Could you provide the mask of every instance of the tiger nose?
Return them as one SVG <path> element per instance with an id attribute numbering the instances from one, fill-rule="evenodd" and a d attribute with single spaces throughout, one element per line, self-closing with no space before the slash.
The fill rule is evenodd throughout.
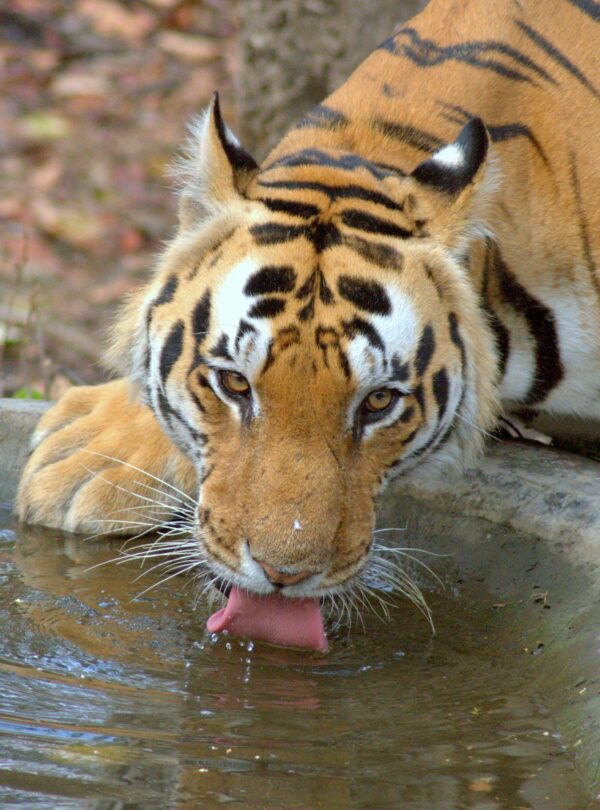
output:
<path id="1" fill-rule="evenodd" d="M 282 571 L 275 568 L 264 562 L 258 561 L 265 573 L 269 581 L 273 584 L 281 587 L 295 584 L 311 576 L 311 572 L 305 571 L 293 574 Z"/>

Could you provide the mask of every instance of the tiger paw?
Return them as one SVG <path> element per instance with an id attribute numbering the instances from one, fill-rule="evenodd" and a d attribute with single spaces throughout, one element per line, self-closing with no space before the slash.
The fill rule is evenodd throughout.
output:
<path id="1" fill-rule="evenodd" d="M 78 533 L 104 533 L 137 534 L 179 512 L 190 513 L 197 476 L 192 465 L 174 446 L 162 431 L 150 409 L 131 397 L 129 383 L 123 379 L 102 385 L 71 388 L 57 404 L 44 415 L 37 426 L 32 439 L 32 451 L 22 476 L 17 499 L 17 513 L 20 520 Z"/>

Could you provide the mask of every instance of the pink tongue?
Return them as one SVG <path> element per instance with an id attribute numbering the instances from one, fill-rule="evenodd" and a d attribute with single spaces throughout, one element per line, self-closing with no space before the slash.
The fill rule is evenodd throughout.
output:
<path id="1" fill-rule="evenodd" d="M 320 652 L 326 652 L 328 648 L 318 599 L 291 599 L 276 595 L 256 595 L 232 586 L 226 607 L 213 614 L 207 621 L 207 629 L 212 633 L 226 630 L 235 636 L 243 636 L 255 640 L 261 640 L 280 645 L 314 649 Z"/>

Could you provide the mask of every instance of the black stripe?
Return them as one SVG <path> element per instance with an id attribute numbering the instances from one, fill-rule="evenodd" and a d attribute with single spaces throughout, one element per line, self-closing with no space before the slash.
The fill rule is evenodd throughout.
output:
<path id="1" fill-rule="evenodd" d="M 252 226 L 250 232 L 256 241 L 257 245 L 268 245 L 279 244 L 291 241 L 303 236 L 311 242 L 317 252 L 321 252 L 330 247 L 341 244 L 341 234 L 333 222 L 322 222 L 317 220 L 309 225 L 297 226 L 286 226 L 279 223 L 268 223 Z"/>
<path id="2" fill-rule="evenodd" d="M 314 315 L 315 307 L 315 301 L 317 293 L 321 302 L 326 305 L 331 305 L 334 301 L 334 297 L 321 270 L 318 266 L 311 274 L 297 292 L 295 296 L 297 300 L 304 300 L 308 299 L 307 303 L 298 311 L 298 317 L 303 322 L 309 319 Z"/>
<path id="3" fill-rule="evenodd" d="M 316 148 L 308 148 L 301 151 L 284 156 L 264 167 L 264 171 L 279 167 L 296 167 L 310 165 L 315 165 L 352 171 L 362 168 L 377 179 L 381 180 L 398 172 L 386 169 L 377 164 L 357 155 L 350 153 L 339 155 L 333 155 Z"/>
<path id="4" fill-rule="evenodd" d="M 202 360 L 199 347 L 209 332 L 210 320 L 210 305 L 211 295 L 210 290 L 207 290 L 202 297 L 196 304 L 193 310 L 191 319 L 192 337 L 194 340 L 194 357 L 189 371 L 193 370 Z"/>
<path id="5" fill-rule="evenodd" d="M 346 209 L 342 212 L 341 219 L 344 225 L 351 228 L 365 231 L 371 233 L 403 239 L 409 238 L 413 235 L 411 231 L 392 222 L 357 209 Z"/>
<path id="6" fill-rule="evenodd" d="M 146 316 L 146 329 L 148 330 L 156 308 L 172 301 L 178 286 L 178 277 L 173 273 L 166 281 L 157 297 L 152 302 L 149 306 Z M 147 354 L 146 366 L 149 366 L 149 355 Z"/>
<path id="7" fill-rule="evenodd" d="M 374 314 L 387 315 L 391 312 L 391 304 L 387 293 L 381 284 L 375 281 L 345 275 L 341 275 L 338 280 L 338 290 L 341 296 L 353 304 L 360 309 Z"/>
<path id="8" fill-rule="evenodd" d="M 306 226 L 292 226 L 274 222 L 270 222 L 262 224 L 255 225 L 250 228 L 250 232 L 258 245 L 270 245 L 288 242 L 296 239 L 306 234 Z"/>
<path id="9" fill-rule="evenodd" d="M 257 329 L 253 325 L 242 319 L 239 324 L 238 330 L 234 342 L 234 347 L 236 352 L 238 352 L 241 340 L 247 334 L 257 333 Z"/>
<path id="10" fill-rule="evenodd" d="M 341 244 L 342 239 L 338 228 L 331 222 L 322 222 L 316 221 L 310 228 L 306 236 L 312 243 L 318 253 L 322 252 L 328 248 Z"/>
<path id="11" fill-rule="evenodd" d="M 310 190 L 322 193 L 328 197 L 332 202 L 338 199 L 354 198 L 381 205 L 391 210 L 402 211 L 402 205 L 386 195 L 356 185 L 338 186 L 333 186 L 313 181 L 303 181 L 281 180 L 270 181 L 259 178 L 258 184 L 267 188 L 275 188 L 295 191 L 300 190 Z"/>
<path id="12" fill-rule="evenodd" d="M 418 376 L 422 376 L 429 365 L 434 353 L 436 345 L 434 331 L 431 325 L 427 325 L 422 332 L 419 342 L 415 359 L 415 371 Z"/>
<path id="13" fill-rule="evenodd" d="M 340 344 L 338 332 L 333 328 L 329 327 L 317 327 L 315 330 L 315 342 L 318 348 L 321 350 L 325 367 L 329 369 L 328 350 L 330 349 L 336 352 L 340 367 L 346 379 L 350 379 L 351 373 L 350 365 L 346 355 Z"/>
<path id="14" fill-rule="evenodd" d="M 220 357 L 227 360 L 233 360 L 232 356 L 229 350 L 229 339 L 228 334 L 222 333 L 214 347 L 210 350 L 210 354 L 214 357 Z"/>
<path id="15" fill-rule="evenodd" d="M 385 348 L 380 336 L 376 329 L 368 322 L 358 316 L 347 322 L 342 322 L 342 327 L 346 336 L 353 338 L 359 335 L 364 336 L 373 347 L 385 354 Z"/>
<path id="16" fill-rule="evenodd" d="M 271 293 L 284 293 L 293 291 L 296 279 L 296 274 L 293 268 L 288 265 L 274 266 L 269 265 L 262 268 L 252 275 L 248 280 L 244 288 L 244 293 L 248 296 L 252 296 L 265 295 Z"/>
<path id="17" fill-rule="evenodd" d="M 454 312 L 450 312 L 448 317 L 450 336 L 453 343 L 459 350 L 461 357 L 461 361 L 463 372 L 466 367 L 466 351 L 459 329 L 457 316 Z"/>
<path id="18" fill-rule="evenodd" d="M 432 134 L 411 125 L 405 125 L 379 118 L 375 118 L 372 123 L 374 128 L 385 135 L 401 141 L 421 151 L 432 152 L 444 145 L 444 141 L 438 137 Z"/>
<path id="19" fill-rule="evenodd" d="M 449 388 L 449 382 L 447 373 L 445 367 L 443 367 L 433 375 L 432 382 L 432 391 L 438 407 L 438 418 L 441 423 L 444 416 L 448 402 Z"/>
<path id="20" fill-rule="evenodd" d="M 400 415 L 398 421 L 405 424 L 411 421 L 413 417 L 415 412 L 415 408 L 411 405 L 406 408 Z"/>
<path id="21" fill-rule="evenodd" d="M 283 299 L 275 298 L 265 298 L 256 303 L 250 310 L 248 313 L 248 317 L 261 318 L 273 318 L 285 310 L 285 302 Z"/>
<path id="22" fill-rule="evenodd" d="M 161 350 L 159 368 L 161 381 L 166 382 L 172 368 L 179 358 L 182 352 L 183 346 L 184 324 L 180 319 L 172 328 Z"/>
<path id="23" fill-rule="evenodd" d="M 299 122 L 296 128 L 321 128 L 335 131 L 343 127 L 348 123 L 348 119 L 343 113 L 333 109 L 323 104 L 320 104 L 310 110 L 306 117 Z"/>
<path id="24" fill-rule="evenodd" d="M 344 246 L 355 252 L 363 259 L 381 268 L 399 271 L 403 270 L 404 258 L 403 254 L 390 245 L 388 245 L 378 242 L 372 242 L 357 236 L 348 236 L 344 235 L 342 238 Z"/>
<path id="25" fill-rule="evenodd" d="M 487 129 L 493 142 L 502 142 L 519 137 L 523 137 L 527 138 L 544 162 L 549 166 L 549 160 L 537 138 L 528 126 L 519 122 L 497 125 L 492 125 L 487 121 L 485 121 Z M 463 124 L 475 116 L 472 113 L 457 105 L 447 103 L 439 100 L 438 104 L 449 110 L 459 113 L 456 117 L 448 113 L 443 114 L 443 117 L 455 123 Z"/>
<path id="26" fill-rule="evenodd" d="M 523 401 L 526 406 L 541 403 L 563 378 L 563 369 L 560 356 L 558 336 L 553 313 L 540 301 L 532 297 L 525 288 L 521 286 L 504 261 L 495 242 L 492 259 L 493 269 L 498 276 L 500 292 L 503 302 L 518 312 L 526 319 L 530 333 L 536 342 L 536 373 L 529 390 Z"/>
<path id="27" fill-rule="evenodd" d="M 575 154 L 571 150 L 570 157 L 570 167 L 571 181 L 574 193 L 576 203 L 582 247 L 590 279 L 600 301 L 600 282 L 597 277 L 595 265 L 592 255 L 591 246 L 587 223 L 583 207 L 583 203 L 579 181 Z"/>
<path id="28" fill-rule="evenodd" d="M 332 291 L 328 285 L 323 272 L 319 269 L 317 274 L 318 278 L 318 282 L 319 298 L 323 304 L 327 305 L 331 305 L 334 301 L 334 297 Z"/>
<path id="29" fill-rule="evenodd" d="M 426 410 L 426 406 L 423 385 L 419 384 L 412 392 L 419 406 L 422 413 L 422 417 L 425 417 Z"/>
<path id="30" fill-rule="evenodd" d="M 537 84 L 535 80 L 521 71 L 507 66 L 496 58 L 498 54 L 505 56 L 549 82 L 556 85 L 555 80 L 541 67 L 528 57 L 516 49 L 499 41 L 490 40 L 466 42 L 447 46 L 440 46 L 432 40 L 421 38 L 415 29 L 407 27 L 401 30 L 393 37 L 385 41 L 380 47 L 398 56 L 403 56 L 419 66 L 425 68 L 438 66 L 448 61 L 462 62 L 476 68 L 489 70 L 512 81 Z M 399 42 L 400 38 L 408 39 L 410 42 Z"/>
<path id="31" fill-rule="evenodd" d="M 152 308 L 155 308 L 166 303 L 172 301 L 178 286 L 178 278 L 175 274 L 171 274 L 162 288 L 160 293 L 152 303 Z"/>
<path id="32" fill-rule="evenodd" d="M 309 219 L 320 214 L 320 209 L 316 206 L 310 204 L 302 203 L 290 200 L 286 200 L 273 198 L 259 198 L 260 201 L 272 211 L 284 213 L 294 216 L 300 217 L 304 219 Z"/>
<path id="33" fill-rule="evenodd" d="M 155 389 L 156 399 L 156 404 L 165 421 L 169 424 L 172 417 L 181 424 L 190 435 L 194 442 L 200 446 L 206 443 L 207 439 L 206 434 L 198 431 L 188 424 L 181 414 L 174 408 L 171 405 L 162 391 L 158 388 Z"/>
<path id="34" fill-rule="evenodd" d="M 426 274 L 429 280 L 435 288 L 438 297 L 441 301 L 444 297 L 444 293 L 441 285 L 434 272 L 427 262 L 424 262 L 423 266 Z"/>
<path id="35" fill-rule="evenodd" d="M 440 424 L 436 429 L 428 441 L 408 457 L 410 459 L 418 458 L 446 443 L 450 436 L 451 429 L 453 425 L 452 419 L 449 424 L 442 430 Z"/>
<path id="36" fill-rule="evenodd" d="M 504 376 L 507 361 L 510 349 L 510 336 L 507 329 L 491 306 L 489 291 L 489 282 L 490 274 L 493 264 L 493 248 L 492 241 L 488 239 L 486 245 L 486 251 L 483 270 L 482 284 L 480 298 L 482 307 L 488 316 L 488 321 L 494 333 L 498 358 L 498 368 L 500 379 Z"/>
<path id="37" fill-rule="evenodd" d="M 600 98 L 600 95 L 596 89 L 581 71 L 557 48 L 548 40 L 532 28 L 520 20 L 516 20 L 516 25 L 537 45 L 566 70 L 593 94 L 595 98 Z"/>
<path id="38" fill-rule="evenodd" d="M 594 0 L 566 0 L 591 17 L 596 21 L 600 21 L 600 4 Z"/>
<path id="39" fill-rule="evenodd" d="M 192 315 L 192 336 L 200 342 L 207 334 L 209 330 L 210 320 L 210 301 L 211 295 L 210 290 L 207 290 L 195 306 Z"/>
<path id="40" fill-rule="evenodd" d="M 405 382 L 409 378 L 410 372 L 409 362 L 401 362 L 399 357 L 396 353 L 391 359 L 391 364 L 392 374 L 389 381 Z"/>

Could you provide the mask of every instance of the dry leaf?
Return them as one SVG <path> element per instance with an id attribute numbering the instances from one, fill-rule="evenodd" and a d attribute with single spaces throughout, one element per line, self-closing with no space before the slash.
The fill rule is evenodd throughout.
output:
<path id="1" fill-rule="evenodd" d="M 72 73 L 58 76 L 52 83 L 50 89 L 53 94 L 60 97 L 95 96 L 103 97 L 109 94 L 110 88 L 109 83 L 102 77 L 89 74 L 79 73 Z"/>
<path id="2" fill-rule="evenodd" d="M 103 35 L 114 36 L 128 40 L 134 41 L 143 39 L 150 31 L 154 30 L 156 23 L 155 17 L 149 12 L 139 8 L 134 10 L 124 8 L 122 4 L 108 0 L 82 0 L 78 4 L 78 11 L 90 20 L 96 32 Z"/>
<path id="3" fill-rule="evenodd" d="M 217 59 L 221 53 L 221 46 L 214 41 L 204 37 L 171 31 L 162 31 L 156 38 L 156 42 L 162 50 L 186 62 L 194 64 L 204 63 Z"/>
<path id="4" fill-rule="evenodd" d="M 22 116 L 18 121 L 18 128 L 24 137 L 30 139 L 40 141 L 51 141 L 63 138 L 69 135 L 71 128 L 69 121 L 64 117 L 52 112 L 41 110 Z"/>

